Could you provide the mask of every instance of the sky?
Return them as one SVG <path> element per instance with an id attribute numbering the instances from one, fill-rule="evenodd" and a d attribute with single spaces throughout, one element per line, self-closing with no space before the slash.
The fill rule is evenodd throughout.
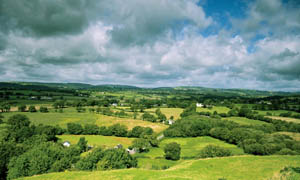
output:
<path id="1" fill-rule="evenodd" d="M 281 91 L 300 91 L 300 0 L 166 0 L 32 0 L 28 1 L 14 0 L 0 0 L 0 81 L 69 82 L 96 84 L 117 84 L 132 85 L 142 87 L 153 87 L 198 86 L 216 88 L 236 88 Z"/>

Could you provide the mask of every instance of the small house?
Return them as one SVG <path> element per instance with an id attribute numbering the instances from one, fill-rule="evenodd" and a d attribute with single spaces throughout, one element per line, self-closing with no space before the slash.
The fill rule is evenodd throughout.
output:
<path id="1" fill-rule="evenodd" d="M 131 155 L 135 154 L 137 152 L 136 149 L 137 148 L 132 148 L 134 149 L 126 149 L 127 152 Z"/>
<path id="2" fill-rule="evenodd" d="M 205 106 L 201 103 L 196 103 L 196 107 L 202 107 Z"/>
<path id="3" fill-rule="evenodd" d="M 118 104 L 117 103 L 113 103 L 110 105 L 116 107 Z"/>
<path id="4" fill-rule="evenodd" d="M 170 125 L 174 124 L 175 121 L 173 120 L 168 120 L 168 124 Z"/>
<path id="5" fill-rule="evenodd" d="M 71 143 L 69 141 L 65 141 L 63 144 L 64 147 L 70 147 Z"/>

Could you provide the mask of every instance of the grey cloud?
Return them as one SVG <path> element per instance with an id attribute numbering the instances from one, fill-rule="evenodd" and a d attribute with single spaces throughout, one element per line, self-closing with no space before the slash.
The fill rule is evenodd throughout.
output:
<path id="1" fill-rule="evenodd" d="M 162 35 L 172 28 L 182 28 L 183 24 L 179 26 L 178 22 L 186 21 L 200 28 L 208 26 L 213 21 L 209 18 L 205 17 L 204 11 L 191 0 L 181 1 L 183 0 L 155 0 L 151 1 L 131 0 L 125 2 L 121 0 L 32 0 L 28 1 L 10 0 L 1 0 L 0 17 L 2 25 L 9 26 L 7 28 L 16 32 L 20 30 L 27 35 L 40 36 L 49 36 L 71 34 L 83 32 L 87 27 L 100 21 L 114 27 L 111 31 L 112 39 L 117 43 L 121 45 L 138 44 L 142 44 L 157 39 L 159 35 Z"/>
<path id="2" fill-rule="evenodd" d="M 2 4 L 0 12 L 0 16 L 5 20 L 5 24 L 10 26 L 11 29 L 19 29 L 30 34 L 34 34 L 39 36 L 43 36 L 56 35 L 68 33 L 77 33 L 82 31 L 84 27 L 88 26 L 88 21 L 86 13 L 87 8 L 88 4 L 88 0 L 32 0 L 28 1 L 10 0 L 2 0 L 1 3 Z"/>
<path id="3" fill-rule="evenodd" d="M 240 19 L 232 19 L 235 30 L 241 32 L 245 38 L 255 38 L 256 35 L 283 37 L 289 34 L 294 34 L 296 35 L 300 33 L 300 16 L 299 5 L 292 3 L 295 1 L 289 1 L 285 2 L 281 0 L 258 0 L 253 3 L 250 3 L 248 11 L 245 13 L 247 14 L 246 18 Z"/>

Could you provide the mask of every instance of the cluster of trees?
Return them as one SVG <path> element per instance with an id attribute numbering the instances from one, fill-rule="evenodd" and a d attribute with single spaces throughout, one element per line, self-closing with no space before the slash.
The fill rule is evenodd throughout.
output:
<path id="1" fill-rule="evenodd" d="M 41 146 L 45 143 L 49 141 L 55 142 L 57 140 L 55 136 L 58 132 L 57 133 L 55 127 L 41 125 L 37 126 L 30 125 L 30 121 L 26 116 L 19 114 L 11 116 L 6 123 L 7 124 L 5 132 L 0 143 L 0 177 L 5 179 L 9 169 L 9 177 L 13 178 L 21 176 L 25 173 L 39 173 L 40 163 L 47 161 L 49 161 L 42 158 L 40 162 L 39 160 L 39 152 L 45 152 L 39 148 L 43 149 L 42 147 L 34 147 L 39 145 Z M 34 162 L 34 167 L 27 166 L 30 161 L 39 161 L 39 162 Z M 45 147 L 53 147 L 48 144 L 43 146 Z M 27 155 L 31 157 L 31 156 L 35 155 L 33 159 L 27 157 Z M 21 155 L 27 153 L 26 155 L 22 156 Z M 29 169 L 29 167 L 33 170 Z"/>
<path id="2" fill-rule="evenodd" d="M 232 152 L 230 150 L 223 147 L 222 147 L 215 145 L 208 145 L 202 149 L 199 154 L 198 157 L 203 158 L 207 158 L 220 157 L 231 156 L 232 154 Z"/>
<path id="3" fill-rule="evenodd" d="M 192 114 L 197 114 L 210 117 L 213 118 L 230 117 L 234 116 L 243 117 L 250 119 L 262 121 L 270 123 L 270 126 L 276 131 L 281 131 L 296 132 L 300 132 L 300 124 L 291 122 L 287 122 L 282 120 L 274 119 L 259 114 L 251 109 L 246 105 L 244 105 L 240 108 L 236 108 L 232 109 L 227 113 L 218 113 L 215 111 L 214 113 L 206 112 L 200 112 L 196 113 L 194 110 L 190 110 L 188 114 L 186 116 L 188 116 Z M 292 117 L 296 118 L 298 116 L 297 114 L 293 116 L 292 116 L 290 112 L 288 113 L 282 113 L 281 116 L 287 117 L 291 115 Z M 187 110 L 187 108 L 184 112 L 184 114 Z M 180 116 L 185 117 L 185 114 L 184 116 Z"/>
<path id="4" fill-rule="evenodd" d="M 1 103 L 0 104 L 0 112 L 10 112 L 11 106 L 9 103 L 5 102 Z"/>
<path id="5" fill-rule="evenodd" d="M 169 160 L 179 160 L 180 158 L 181 149 L 180 144 L 179 144 L 175 142 L 170 142 L 172 143 L 166 144 L 166 146 L 164 148 L 165 158 Z"/>
<path id="6" fill-rule="evenodd" d="M 73 123 L 67 123 L 67 129 L 63 132 L 65 133 L 78 135 L 82 134 L 87 135 L 100 135 L 109 136 L 128 137 L 143 137 L 147 135 L 152 135 L 153 133 L 153 129 L 149 127 L 145 127 L 137 126 L 130 130 L 124 125 L 118 124 L 120 123 L 116 124 L 106 127 L 107 126 L 102 126 L 100 127 L 94 124 L 87 124 L 83 126 L 81 124 Z"/>
<path id="7" fill-rule="evenodd" d="M 138 152 L 140 153 L 144 152 L 148 152 L 149 151 L 151 147 L 159 147 L 159 142 L 156 137 L 157 136 L 151 135 L 146 134 L 148 135 L 143 135 L 133 141 L 131 146 L 127 147 L 130 149 L 134 149 Z"/>
<path id="8" fill-rule="evenodd" d="M 32 112 L 37 112 L 37 111 L 36 107 L 32 105 L 28 107 L 28 110 L 26 105 L 21 105 L 19 106 L 18 107 L 18 111 L 21 112 L 27 112 L 25 111 Z M 41 106 L 39 110 L 40 112 L 44 113 L 49 112 L 47 107 Z"/>
<path id="9" fill-rule="evenodd" d="M 252 126 L 243 126 L 233 122 L 210 118 L 206 118 L 198 115 L 194 115 L 178 120 L 163 132 L 166 137 L 186 137 L 207 136 L 211 136 L 218 139 L 225 141 L 229 143 L 238 145 L 239 147 L 243 148 L 246 153 L 254 154 L 259 155 L 265 155 L 283 153 L 300 153 L 300 143 L 291 139 L 289 136 L 276 134 L 270 134 L 276 130 L 272 125 Z"/>
<path id="10" fill-rule="evenodd" d="M 281 113 L 280 116 L 283 117 L 288 117 L 300 119 L 300 114 L 294 114 L 291 112 L 284 112 L 286 113 Z"/>
<path id="11" fill-rule="evenodd" d="M 88 171 L 97 170 L 102 170 L 117 169 L 121 169 L 135 167 L 137 166 L 137 162 L 136 158 L 132 157 L 125 149 L 121 148 L 103 150 L 100 148 L 96 148 L 90 153 L 86 156 L 82 158 L 75 164 L 75 168 L 81 170 L 90 170 Z"/>
<path id="12" fill-rule="evenodd" d="M 14 179 L 20 177 L 52 172 L 59 172 L 68 169 L 88 170 L 99 169 L 103 170 L 110 169 L 128 168 L 137 166 L 137 161 L 123 149 L 110 149 L 106 150 L 96 149 L 91 153 L 84 157 L 80 157 L 80 154 L 88 150 L 87 142 L 84 137 L 80 138 L 77 144 L 68 148 L 57 142 L 56 134 L 57 135 L 67 131 L 58 127 L 41 125 L 37 126 L 31 125 L 29 119 L 24 115 L 18 114 L 10 117 L 7 121 L 6 132 L 0 143 L 0 179 Z M 136 130 L 140 128 L 135 128 L 134 137 L 150 131 L 149 129 L 143 129 L 144 131 Z"/>
<path id="13" fill-rule="evenodd" d="M 143 113 L 142 118 L 142 120 L 153 122 L 163 122 L 167 120 L 166 116 L 162 113 L 160 109 L 159 108 L 155 110 L 155 115 L 151 114 L 148 112 Z"/>

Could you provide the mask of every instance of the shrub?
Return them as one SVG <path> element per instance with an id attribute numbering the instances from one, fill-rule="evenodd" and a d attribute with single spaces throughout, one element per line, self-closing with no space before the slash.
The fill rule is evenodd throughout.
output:
<path id="1" fill-rule="evenodd" d="M 151 147 L 151 146 L 148 140 L 140 138 L 139 139 L 135 139 L 132 143 L 131 147 L 130 145 L 130 149 L 131 149 L 135 148 L 137 151 L 141 153 L 142 152 L 148 152 L 150 147 Z"/>
<path id="2" fill-rule="evenodd" d="M 44 173 L 49 172 L 49 171 L 55 162 L 63 157 L 63 147 L 53 143 L 43 143 L 41 144 L 33 147 L 33 148 L 21 155 L 12 159 L 8 165 L 9 169 L 8 174 L 8 179 L 13 179 L 24 176 L 31 176 Z"/>
<path id="3" fill-rule="evenodd" d="M 97 166 L 97 163 L 103 158 L 104 154 L 101 148 L 96 148 L 90 153 L 86 156 L 79 160 L 75 165 L 76 168 L 80 170 L 95 170 Z"/>
<path id="4" fill-rule="evenodd" d="M 99 132 L 99 127 L 95 124 L 86 124 L 84 127 L 84 134 L 91 135 L 97 135 Z"/>
<path id="5" fill-rule="evenodd" d="M 166 159 L 173 160 L 179 160 L 180 158 L 181 149 L 180 145 L 175 142 L 173 142 L 168 144 L 164 147 L 165 157 Z"/>
<path id="6" fill-rule="evenodd" d="M 109 134 L 111 134 L 115 136 L 124 137 L 126 137 L 128 132 L 127 129 L 128 128 L 124 125 L 122 125 L 118 123 L 108 127 L 107 132 L 108 130 Z"/>
<path id="7" fill-rule="evenodd" d="M 200 159 L 201 158 L 216 157 L 221 157 L 230 156 L 232 154 L 231 151 L 225 148 L 219 146 L 213 145 L 208 145 L 202 149 L 199 154 Z"/>
<path id="8" fill-rule="evenodd" d="M 81 125 L 80 124 L 72 123 L 68 123 L 67 126 L 67 131 L 71 134 L 79 135 L 80 134 L 83 132 L 83 129 Z"/>
<path id="9" fill-rule="evenodd" d="M 18 111 L 21 112 L 25 112 L 26 110 L 26 105 L 21 105 L 19 106 L 18 107 Z"/>
<path id="10" fill-rule="evenodd" d="M 275 154 L 282 155 L 297 155 L 298 153 L 294 151 L 291 151 L 293 150 L 286 148 L 284 148 L 282 149 Z"/>
<path id="11" fill-rule="evenodd" d="M 45 107 L 41 106 L 39 110 L 41 111 L 39 112 L 45 113 L 49 112 L 47 107 Z"/>
<path id="12" fill-rule="evenodd" d="M 87 150 L 88 146 L 87 145 L 87 140 L 86 142 L 85 137 L 80 137 L 79 141 L 78 141 L 77 145 L 79 148 L 81 152 L 85 152 Z"/>
<path id="13" fill-rule="evenodd" d="M 121 148 L 119 149 L 109 149 L 104 152 L 104 157 L 98 162 L 97 167 L 97 168 L 102 170 L 117 169 L 122 169 L 126 168 L 137 167 L 137 162 L 136 158 L 132 157 L 125 149 Z"/>
<path id="14" fill-rule="evenodd" d="M 29 107 L 28 111 L 31 112 L 37 112 L 36 108 L 34 107 L 36 106 L 29 106 Z"/>

